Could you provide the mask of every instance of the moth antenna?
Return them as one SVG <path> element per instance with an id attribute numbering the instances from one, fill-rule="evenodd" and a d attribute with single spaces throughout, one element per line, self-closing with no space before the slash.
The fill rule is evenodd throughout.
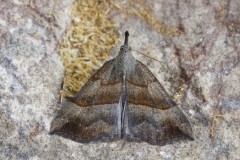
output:
<path id="1" fill-rule="evenodd" d="M 129 33 L 127 30 L 125 33 L 125 38 L 124 45 L 128 45 L 128 41 Z"/>
<path id="2" fill-rule="evenodd" d="M 136 52 L 141 54 L 149 58 L 164 64 L 167 64 L 164 62 L 160 61 L 155 58 L 149 56 L 139 51 L 135 50 L 131 48 L 131 50 L 136 51 Z"/>

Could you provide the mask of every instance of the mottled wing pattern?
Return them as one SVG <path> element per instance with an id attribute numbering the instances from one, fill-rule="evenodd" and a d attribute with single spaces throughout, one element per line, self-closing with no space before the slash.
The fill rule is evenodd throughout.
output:
<path id="1" fill-rule="evenodd" d="M 119 117 L 121 114 L 119 108 L 119 100 L 121 92 L 121 87 L 122 85 L 120 75 L 117 74 L 116 68 L 113 64 L 115 60 L 110 60 L 103 65 L 90 79 L 83 87 L 79 93 L 75 97 L 71 98 L 64 103 L 63 102 L 63 107 L 59 112 L 56 118 L 53 120 L 50 131 L 51 134 L 56 134 L 81 142 L 88 142 L 100 140 L 103 141 L 111 141 L 115 140 L 119 138 L 121 129 L 119 129 Z"/>
<path id="2" fill-rule="evenodd" d="M 127 105 L 125 115 L 125 138 L 129 141 L 145 141 L 151 144 L 163 145 L 174 140 L 192 137 L 192 129 L 190 124 L 185 116 L 176 104 L 170 97 L 160 83 L 151 72 L 145 65 L 138 61 L 135 69 L 135 73 L 127 75 L 126 79 L 127 91 Z"/>

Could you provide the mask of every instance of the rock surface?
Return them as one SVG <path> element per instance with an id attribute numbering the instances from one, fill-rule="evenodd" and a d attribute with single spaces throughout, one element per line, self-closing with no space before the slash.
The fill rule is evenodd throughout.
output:
<path id="1" fill-rule="evenodd" d="M 1 43 L 0 54 L 0 159 L 140 159 L 217 159 L 221 160 L 228 159 L 240 159 L 240 67 L 239 63 L 240 57 L 240 2 L 236 0 L 214 1 L 201 0 L 195 1 L 176 1 L 152 0 L 146 4 L 140 0 L 138 4 L 133 1 L 110 2 L 124 8 L 120 11 L 113 7 L 110 13 L 116 22 L 119 29 L 123 34 L 126 29 L 131 33 L 129 42 L 132 48 L 164 62 L 164 65 L 139 54 L 133 53 L 135 57 L 147 65 L 172 96 L 181 88 L 181 94 L 176 100 L 179 105 L 190 121 L 194 130 L 195 141 L 179 142 L 163 146 L 153 146 L 146 143 L 132 143 L 120 141 L 108 143 L 99 143 L 81 144 L 56 136 L 52 136 L 48 134 L 51 122 L 59 107 L 59 93 L 63 79 L 64 69 L 57 50 L 58 44 L 70 24 L 68 13 L 73 1 L 38 1 L 30 3 L 25 1 L 15 0 L 11 2 L 3 1 L 0 7 L 0 39 Z M 132 15 L 126 11 L 130 8 L 135 8 L 148 7 L 152 9 L 151 15 L 157 19 L 154 24 L 143 19 L 141 15 Z M 113 49 L 114 56 L 122 42 Z M 165 32 L 170 27 L 176 28 L 177 33 L 173 30 Z"/>

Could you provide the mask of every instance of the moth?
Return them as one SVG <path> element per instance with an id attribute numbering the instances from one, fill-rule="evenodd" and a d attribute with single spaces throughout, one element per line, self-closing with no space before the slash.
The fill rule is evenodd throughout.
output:
<path id="1" fill-rule="evenodd" d="M 78 142 L 87 143 L 95 141 L 111 142 L 122 139 L 132 142 L 146 142 L 155 145 L 161 145 L 182 139 L 193 139 L 193 133 L 192 128 L 188 120 L 174 101 L 170 97 L 158 80 L 144 64 L 133 57 L 130 53 L 128 42 L 129 32 L 125 31 L 125 41 L 118 54 L 115 58 L 105 63 L 87 82 L 76 96 L 67 99 L 63 104 L 58 114 L 52 122 L 50 130 L 50 134 L 56 134 L 73 140 Z"/>

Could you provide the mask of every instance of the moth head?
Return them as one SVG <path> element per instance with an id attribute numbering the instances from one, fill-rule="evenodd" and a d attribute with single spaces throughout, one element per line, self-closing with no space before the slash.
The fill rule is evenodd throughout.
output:
<path id="1" fill-rule="evenodd" d="M 128 41 L 129 33 L 127 30 L 125 33 L 125 39 L 124 44 L 125 45 L 121 46 L 120 51 L 128 52 L 129 50 Z"/>
<path id="2" fill-rule="evenodd" d="M 122 47 L 121 45 L 120 51 L 124 52 L 128 52 L 130 47 L 127 45 L 123 45 Z"/>

